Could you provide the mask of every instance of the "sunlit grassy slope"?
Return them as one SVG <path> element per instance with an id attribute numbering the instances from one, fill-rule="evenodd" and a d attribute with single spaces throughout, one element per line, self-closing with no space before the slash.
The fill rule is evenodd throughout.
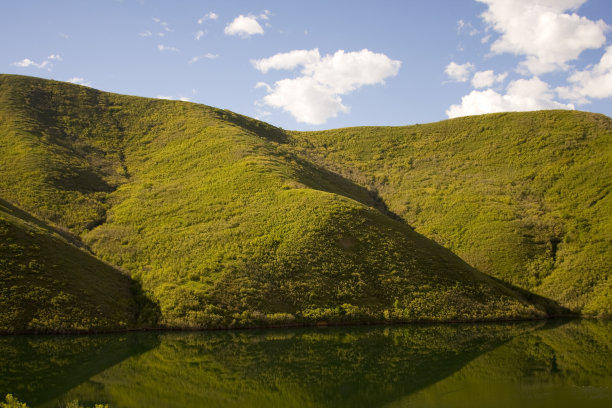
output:
<path id="1" fill-rule="evenodd" d="M 612 131 L 612 119 L 602 115 L 570 111 L 542 111 L 536 112 L 494 114 L 461 118 L 430 124 L 401 127 L 369 127 L 338 129 L 320 132 L 292 132 L 291 142 L 301 157 L 306 157 L 378 193 L 390 209 L 421 233 L 448 248 L 479 270 L 513 284 L 557 301 L 564 306 L 591 315 L 612 316 Z"/>
<path id="2" fill-rule="evenodd" d="M 229 327 L 325 322 L 503 319 L 542 317 L 558 310 L 553 303 L 510 288 L 474 269 L 445 248 L 419 234 L 388 210 L 374 192 L 301 156 L 284 131 L 259 121 L 203 105 L 116 95 L 70 84 L 4 74 L 0 79 L 0 197 L 57 228 L 75 235 L 96 257 L 131 274 L 161 311 L 160 325 L 178 327 Z M 109 300 L 118 307 L 130 299 L 113 299 L 120 292 L 109 294 Z M 150 306 L 140 321 L 150 321 L 156 310 Z"/>

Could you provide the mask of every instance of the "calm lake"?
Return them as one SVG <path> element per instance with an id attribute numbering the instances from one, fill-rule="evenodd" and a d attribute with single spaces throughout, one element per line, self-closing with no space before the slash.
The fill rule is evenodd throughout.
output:
<path id="1" fill-rule="evenodd" d="M 107 403 L 111 407 L 491 407 L 612 407 L 612 322 L 570 320 L 520 323 L 342 327 L 201 332 L 158 332 L 79 336 L 0 336 L 0 395 L 11 393 L 31 407 L 64 407 L 67 402 L 78 400 L 82 404 Z"/>

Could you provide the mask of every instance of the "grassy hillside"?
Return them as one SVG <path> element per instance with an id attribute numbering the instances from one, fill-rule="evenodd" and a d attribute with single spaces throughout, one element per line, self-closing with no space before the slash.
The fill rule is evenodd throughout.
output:
<path id="1" fill-rule="evenodd" d="M 84 87 L 25 77 L 2 75 L 0 85 L 0 197 L 58 228 L 74 234 L 99 258 L 130 273 L 161 310 L 161 325 L 176 327 L 227 327 L 325 322 L 504 319 L 542 317 L 556 305 L 509 288 L 467 265 L 450 251 L 414 232 L 408 224 L 391 214 L 377 196 L 363 186 L 295 154 L 286 133 L 267 124 L 208 106 L 109 94 Z M 145 316 L 154 315 L 154 307 Z"/>
<path id="2" fill-rule="evenodd" d="M 377 193 L 391 210 L 421 233 L 448 248 L 477 269 L 510 283 L 552 299 L 571 309 L 591 315 L 612 316 L 612 136 L 612 120 L 602 115 L 569 111 L 543 111 L 539 112 L 506 113 L 460 118 L 431 124 L 400 127 L 368 127 L 340 129 L 318 132 L 291 132 L 291 147 L 301 155 L 332 170 Z"/>
<path id="3" fill-rule="evenodd" d="M 64 331 L 120 330 L 138 326 L 137 286 L 130 278 L 69 242 L 70 236 L 54 229 L 0 199 L 0 297 L 0 333 Z"/>

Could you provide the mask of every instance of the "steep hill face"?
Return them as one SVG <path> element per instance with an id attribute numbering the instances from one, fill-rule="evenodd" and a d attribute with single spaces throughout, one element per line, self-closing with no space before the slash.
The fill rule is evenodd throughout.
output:
<path id="1" fill-rule="evenodd" d="M 505 113 L 461 118 L 431 124 L 400 127 L 370 127 L 339 129 L 320 132 L 292 132 L 291 142 L 300 155 L 331 169 L 380 195 L 390 209 L 421 233 L 448 248 L 477 269 L 507 282 L 555 300 L 572 310 L 590 315 L 612 316 L 612 177 L 612 120 L 602 115 L 569 111 L 543 111 L 519 113 Z"/>
<path id="2" fill-rule="evenodd" d="M 55 229 L 0 199 L 0 288 L 0 333 L 46 332 L 116 330 L 138 327 L 141 323 L 150 326 L 155 320 L 141 321 L 139 311 L 147 308 L 138 306 L 138 287 L 124 274 L 85 251 L 77 248 L 67 233 Z"/>
<path id="3" fill-rule="evenodd" d="M 228 112 L 197 104 L 114 95 L 75 85 L 3 74 L 0 78 L 0 198 L 77 237 L 90 254 L 127 272 L 146 292 L 135 297 L 141 306 L 149 296 L 155 305 L 145 307 L 136 320 L 151 323 L 158 307 L 162 327 L 227 327 L 325 322 L 505 319 L 542 317 L 559 310 L 553 303 L 510 288 L 469 266 L 448 250 L 412 230 L 410 226 L 387 210 L 379 198 L 364 186 L 296 154 L 287 133 L 270 125 Z M 132 298 L 118 292 L 114 304 L 120 309 Z"/>

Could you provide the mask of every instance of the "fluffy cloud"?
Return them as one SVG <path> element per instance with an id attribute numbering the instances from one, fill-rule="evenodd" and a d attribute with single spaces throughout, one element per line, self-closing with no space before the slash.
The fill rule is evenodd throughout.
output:
<path id="1" fill-rule="evenodd" d="M 475 73 L 471 81 L 472 86 L 475 88 L 485 88 L 490 87 L 499 82 L 503 82 L 507 76 L 507 73 L 503 73 L 501 74 L 495 75 L 493 70 L 488 70 L 484 71 L 480 71 Z"/>
<path id="2" fill-rule="evenodd" d="M 493 53 L 510 53 L 527 57 L 518 67 L 524 72 L 536 75 L 557 70 L 565 70 L 569 68 L 568 62 L 576 59 L 585 49 L 598 49 L 606 43 L 605 33 L 609 28 L 602 20 L 594 21 L 566 11 L 575 11 L 587 0 L 476 0 L 488 5 L 488 9 L 481 16 L 489 26 L 502 35 L 490 45 Z"/>
<path id="3" fill-rule="evenodd" d="M 255 67 L 258 70 L 263 73 L 267 73 L 271 69 L 293 69 L 299 66 L 306 66 L 317 62 L 321 60 L 321 56 L 317 48 L 312 50 L 294 50 L 287 53 L 280 53 L 268 58 L 257 60 L 252 60 L 251 62 Z"/>
<path id="4" fill-rule="evenodd" d="M 471 72 L 474 68 L 474 65 L 468 62 L 464 64 L 458 64 L 453 61 L 446 66 L 445 72 L 451 80 L 459 82 L 466 82 L 469 78 Z"/>
<path id="5" fill-rule="evenodd" d="M 212 12 L 209 12 L 204 15 L 204 16 L 197 20 L 198 25 L 199 24 L 203 24 L 205 20 L 214 20 L 218 19 L 218 15 L 216 13 Z"/>
<path id="6" fill-rule="evenodd" d="M 390 59 L 386 55 L 372 52 L 366 49 L 356 52 L 345 52 L 341 49 L 332 55 L 321 56 L 317 48 L 313 50 L 296 50 L 286 53 L 277 54 L 269 58 L 251 61 L 255 68 L 264 73 L 272 69 L 292 69 L 302 66 L 301 77 L 278 80 L 273 87 L 261 82 L 257 84 L 257 88 L 264 87 L 268 93 L 263 99 L 263 103 L 272 107 L 280 108 L 288 112 L 299 122 L 311 124 L 321 124 L 341 112 L 347 113 L 350 109 L 342 103 L 341 96 L 366 85 L 381 84 L 386 78 L 396 76 L 402 63 Z"/>
<path id="7" fill-rule="evenodd" d="M 450 106 L 446 113 L 449 118 L 470 115 L 475 115 L 494 112 L 515 111 L 528 111 L 546 109 L 574 109 L 574 104 L 563 104 L 554 100 L 554 95 L 548 84 L 536 77 L 529 79 L 521 79 L 511 82 L 508 87 L 505 94 L 501 94 L 491 89 L 480 91 L 474 90 L 469 94 L 462 97 L 461 104 Z"/>
<path id="8" fill-rule="evenodd" d="M 272 107 L 281 108 L 288 112 L 299 122 L 311 124 L 321 124 L 331 117 L 336 117 L 339 112 L 349 113 L 349 108 L 343 104 L 340 96 L 329 89 L 329 88 L 310 77 L 303 77 L 292 79 L 284 79 L 276 82 L 274 88 L 268 88 L 269 94 L 264 97 L 264 103 Z M 259 82 L 258 87 L 264 85 Z"/>
<path id="9" fill-rule="evenodd" d="M 28 67 L 33 66 L 39 68 L 44 68 L 47 66 L 47 62 L 45 61 L 39 64 L 34 61 L 29 59 L 30 58 L 24 58 L 23 60 L 16 62 L 12 63 L 12 65 L 20 67 Z"/>
<path id="10" fill-rule="evenodd" d="M 224 32 L 227 36 L 228 35 L 238 36 L 242 38 L 246 38 L 252 35 L 258 34 L 263 35 L 264 31 L 262 27 L 257 20 L 257 17 L 253 16 L 248 16 L 240 15 L 225 27 Z"/>
<path id="11" fill-rule="evenodd" d="M 562 87 L 556 89 L 560 97 L 571 100 L 577 103 L 582 104 L 589 102 L 588 98 L 612 98 L 612 46 L 609 46 L 598 64 L 589 69 L 575 72 L 567 80 L 573 84 L 569 87 Z"/>
<path id="12" fill-rule="evenodd" d="M 45 69 L 50 71 L 53 65 L 52 61 L 62 61 L 61 55 L 56 54 L 50 54 L 46 59 L 39 63 L 36 62 L 28 58 L 24 58 L 23 60 L 16 62 L 12 63 L 11 65 L 24 68 L 31 67 L 35 67 L 41 69 Z"/>
<path id="13" fill-rule="evenodd" d="M 194 36 L 195 40 L 199 40 L 198 41 L 207 34 L 207 30 L 201 30 L 197 32 L 196 32 Z"/>
<path id="14" fill-rule="evenodd" d="M 146 30 L 146 31 L 139 33 L 138 35 L 142 37 L 148 37 L 152 36 L 152 32 L 150 30 Z"/>

